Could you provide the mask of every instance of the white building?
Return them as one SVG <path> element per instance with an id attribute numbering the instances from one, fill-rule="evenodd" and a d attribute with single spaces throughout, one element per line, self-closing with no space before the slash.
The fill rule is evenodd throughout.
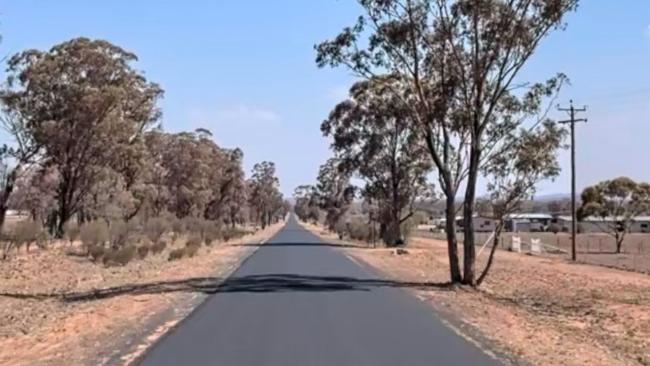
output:
<path id="1" fill-rule="evenodd" d="M 496 230 L 497 221 L 491 218 L 484 217 L 478 216 L 474 216 L 474 232 L 492 232 Z M 456 231 L 459 232 L 463 231 L 464 221 L 462 216 L 456 216 Z M 439 219 L 439 228 L 444 231 L 446 227 L 446 218 Z"/>
<path id="2" fill-rule="evenodd" d="M 594 216 L 585 218 L 578 223 L 578 231 L 581 233 L 604 233 L 612 231 L 615 227 L 619 230 L 623 230 L 623 219 L 619 217 L 592 217 Z M 650 233 L 650 216 L 639 216 L 632 218 L 629 230 L 630 233 Z M 553 219 L 552 224 L 557 225 L 560 232 L 570 232 L 572 219 L 571 216 L 558 216 Z"/>
<path id="3" fill-rule="evenodd" d="M 553 219 L 553 216 L 549 214 L 539 213 L 518 213 L 508 215 L 505 220 L 505 227 L 506 231 L 515 232 L 543 232 L 548 231 Z"/>

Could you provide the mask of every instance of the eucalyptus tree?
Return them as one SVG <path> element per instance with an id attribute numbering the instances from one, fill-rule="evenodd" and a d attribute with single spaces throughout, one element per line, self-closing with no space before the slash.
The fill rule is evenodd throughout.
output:
<path id="1" fill-rule="evenodd" d="M 244 221 L 242 216 L 247 200 L 247 194 L 245 178 L 245 174 L 242 167 L 243 159 L 243 151 L 238 148 L 227 151 L 227 155 L 226 166 L 224 170 L 224 176 L 222 180 L 220 191 L 224 213 L 227 217 L 230 224 L 233 228 L 240 221 Z"/>
<path id="2" fill-rule="evenodd" d="M 6 144 L 0 147 L 0 231 L 2 230 L 11 198 L 17 183 L 21 176 L 38 163 L 40 156 L 40 144 L 36 142 L 25 126 L 25 121 L 17 112 L 5 107 L 0 118 L 1 125 L 13 141 L 10 145 Z M 2 100 L 2 94 L 0 94 L 0 100 Z"/>
<path id="3" fill-rule="evenodd" d="M 271 224 L 274 217 L 283 207 L 283 201 L 281 193 L 279 191 L 279 180 L 276 175 L 276 170 L 274 162 L 264 161 L 254 165 L 250 180 L 249 205 L 253 207 L 257 215 L 257 217 L 263 228 Z"/>
<path id="4" fill-rule="evenodd" d="M 295 201 L 294 210 L 299 219 L 306 222 L 311 221 L 315 223 L 319 220 L 320 215 L 319 202 L 319 197 L 315 186 L 309 185 L 302 185 L 295 188 L 293 196 Z"/>
<path id="5" fill-rule="evenodd" d="M 53 221 L 56 211 L 56 188 L 58 185 L 58 171 L 53 167 L 43 167 L 36 165 L 31 165 L 25 168 L 18 178 L 15 185 L 15 191 L 11 196 L 9 206 L 15 209 L 28 213 L 33 221 L 41 223 L 46 226 Z"/>
<path id="6" fill-rule="evenodd" d="M 155 104 L 163 93 L 159 86 L 146 80 L 131 64 L 138 59 L 134 54 L 106 41 L 77 38 L 54 46 L 49 51 L 29 50 L 17 54 L 9 59 L 7 85 L 1 96 L 5 108 L 20 117 L 29 135 L 43 150 L 44 164 L 56 167 L 59 177 L 56 193 L 57 207 L 55 233 L 61 237 L 65 224 L 79 209 L 104 168 L 120 164 L 120 154 L 132 144 L 140 141 L 139 137 L 158 120 L 160 113 Z"/>
<path id="7" fill-rule="evenodd" d="M 393 246 L 404 242 L 401 227 L 415 212 L 414 205 L 417 199 L 424 199 L 433 193 L 427 182 L 426 175 L 431 171 L 431 162 L 426 150 L 426 145 L 416 129 L 406 108 L 388 89 L 392 88 L 399 89 L 400 80 L 391 76 L 383 76 L 356 83 L 350 90 L 350 98 L 338 104 L 321 126 L 322 133 L 333 138 L 331 146 L 340 160 L 340 167 L 350 175 L 355 175 L 366 183 L 361 193 L 367 198 L 377 203 L 379 208 L 378 219 L 380 226 L 380 235 L 388 246 Z"/>
<path id="8" fill-rule="evenodd" d="M 401 78 L 406 90 L 391 90 L 405 105 L 421 135 L 437 171 L 439 184 L 446 199 L 446 225 L 451 281 L 476 285 L 473 214 L 476 198 L 476 186 L 482 167 L 515 147 L 508 139 L 519 128 L 536 129 L 540 124 L 538 118 L 529 118 L 540 112 L 543 97 L 555 92 L 565 78 L 561 74 L 543 83 L 529 84 L 518 79 L 519 73 L 548 33 L 563 26 L 565 14 L 577 8 L 578 0 L 358 0 L 364 12 L 354 25 L 345 28 L 338 36 L 317 46 L 317 64 L 321 66 L 346 67 L 361 78 L 370 79 L 378 75 L 389 74 Z M 456 211 L 455 199 L 460 192 L 463 197 L 464 264 L 462 274 L 458 256 L 455 222 Z"/>
<path id="9" fill-rule="evenodd" d="M 650 212 L 650 183 L 638 183 L 627 177 L 621 177 L 601 182 L 593 186 L 585 188 L 581 196 L 582 204 L 579 210 L 581 220 L 591 215 L 601 221 L 600 227 L 615 239 L 617 253 L 621 253 L 624 240 L 632 225 L 634 218 L 640 214 Z"/>
<path id="10" fill-rule="evenodd" d="M 496 222 L 493 243 L 488 259 L 477 280 L 477 285 L 483 283 L 491 268 L 505 222 L 506 217 L 519 209 L 522 202 L 533 197 L 536 191 L 536 184 L 543 180 L 554 179 L 558 176 L 561 170 L 557 158 L 556 151 L 562 147 L 566 135 L 566 131 L 557 127 L 553 122 L 546 120 L 541 127 L 533 131 L 521 130 L 511 134 L 511 138 L 515 145 L 491 161 L 481 170 L 488 180 L 488 192 L 486 202 L 490 209 L 492 217 Z"/>
<path id="11" fill-rule="evenodd" d="M 317 179 L 316 190 L 320 207 L 325 213 L 325 223 L 329 230 L 335 231 L 338 223 L 344 216 L 353 202 L 356 193 L 356 189 L 350 182 L 350 173 L 341 168 L 341 159 L 334 157 L 329 159 L 320 167 Z"/>

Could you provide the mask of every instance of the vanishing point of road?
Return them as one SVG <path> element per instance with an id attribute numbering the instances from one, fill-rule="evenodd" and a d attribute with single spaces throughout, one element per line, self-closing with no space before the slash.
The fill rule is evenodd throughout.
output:
<path id="1" fill-rule="evenodd" d="M 392 282 L 384 280 L 349 259 L 342 253 L 300 226 L 292 215 L 283 229 L 257 251 L 211 296 L 175 329 L 153 346 L 139 364 L 148 366 L 211 365 L 254 366 L 442 366 L 501 365 L 497 361 L 444 325 L 431 308 Z"/>

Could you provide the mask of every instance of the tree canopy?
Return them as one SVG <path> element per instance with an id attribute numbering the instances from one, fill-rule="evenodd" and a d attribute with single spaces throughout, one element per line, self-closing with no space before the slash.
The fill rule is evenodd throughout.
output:
<path id="1" fill-rule="evenodd" d="M 484 167 L 491 165 L 491 161 L 516 148 L 511 142 L 512 136 L 522 128 L 533 130 L 541 126 L 544 118 L 539 118 L 545 99 L 554 95 L 566 78 L 561 74 L 540 83 L 527 83 L 516 79 L 545 36 L 555 29 L 562 28 L 565 14 L 576 9 L 578 0 L 511 1 L 499 0 L 359 0 L 363 12 L 354 25 L 345 28 L 335 37 L 316 46 L 317 54 L 316 62 L 320 66 L 344 67 L 367 81 L 381 75 L 389 75 L 401 81 L 402 88 L 389 88 L 408 112 L 415 128 L 419 130 L 437 172 L 440 188 L 446 199 L 447 236 L 451 281 L 476 285 L 474 228 L 473 221 L 477 182 Z M 456 197 L 462 191 L 464 265 L 462 274 L 457 253 L 456 227 Z"/>
<path id="2" fill-rule="evenodd" d="M 626 234 L 630 231 L 630 227 L 635 217 L 643 213 L 650 212 L 650 183 L 638 183 L 627 177 L 620 177 L 610 180 L 604 181 L 584 189 L 581 196 L 582 204 L 579 210 L 579 219 L 584 219 L 590 216 L 597 218 L 595 222 L 616 239 L 616 251 L 620 254 Z"/>

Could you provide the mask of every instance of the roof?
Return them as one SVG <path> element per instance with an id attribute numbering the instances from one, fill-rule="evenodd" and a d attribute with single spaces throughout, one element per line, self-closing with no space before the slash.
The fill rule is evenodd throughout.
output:
<path id="1" fill-rule="evenodd" d="M 610 222 L 621 221 L 625 220 L 625 218 L 621 216 L 613 217 L 615 216 L 607 217 L 597 217 L 591 216 L 583 219 L 582 221 L 587 222 Z M 650 221 L 650 216 L 637 216 L 632 218 L 631 217 L 631 221 L 638 222 L 643 221 L 641 222 Z"/>
<path id="2" fill-rule="evenodd" d="M 476 214 L 472 216 L 474 219 L 487 220 L 493 220 L 493 218 L 481 216 L 477 214 Z M 456 221 L 460 221 L 464 219 L 464 217 L 462 216 L 456 216 Z M 442 222 L 446 221 L 446 219 L 445 217 L 441 218 L 438 220 Z"/>
<path id="3" fill-rule="evenodd" d="M 506 217 L 509 219 L 515 219 L 528 220 L 543 219 L 547 219 L 549 220 L 553 218 L 553 216 L 549 214 L 543 213 L 514 213 L 516 214 L 511 214 Z"/>

